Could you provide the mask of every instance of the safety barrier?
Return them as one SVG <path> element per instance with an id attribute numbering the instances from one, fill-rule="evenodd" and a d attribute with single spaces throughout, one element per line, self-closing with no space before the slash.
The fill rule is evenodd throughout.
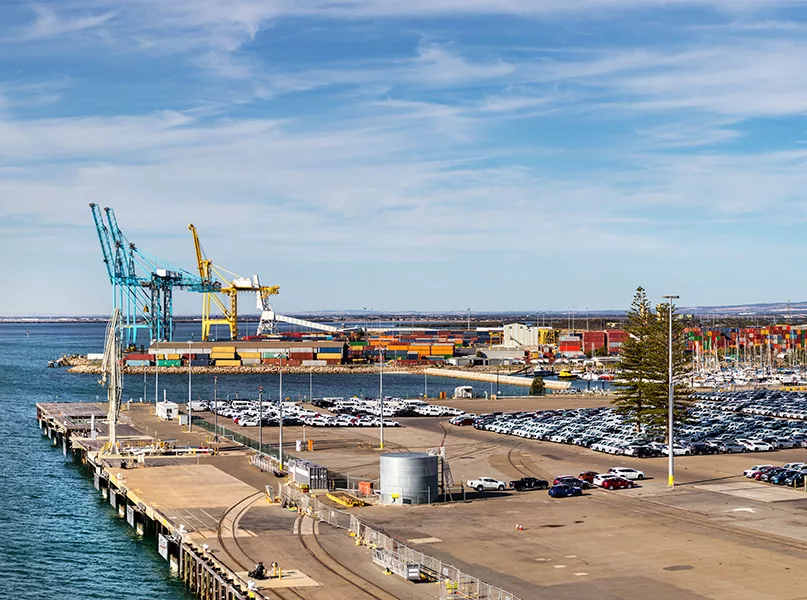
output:
<path id="1" fill-rule="evenodd" d="M 440 599 L 456 599 L 465 598 L 477 600 L 522 600 L 515 595 L 495 586 L 488 584 L 469 574 L 463 572 L 454 566 L 409 547 L 405 543 L 361 520 L 354 514 L 328 507 L 317 499 L 285 484 L 280 484 L 280 499 L 284 504 L 298 507 L 304 514 L 339 528 L 348 530 L 359 542 L 373 549 L 373 562 L 401 576 L 406 577 L 406 565 L 418 564 L 422 576 L 440 582 Z"/>

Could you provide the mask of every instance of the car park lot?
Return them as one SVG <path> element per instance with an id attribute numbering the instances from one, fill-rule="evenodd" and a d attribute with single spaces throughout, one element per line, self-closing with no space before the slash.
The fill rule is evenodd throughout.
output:
<path id="1" fill-rule="evenodd" d="M 591 408 L 486 413 L 474 417 L 473 427 L 496 433 L 563 444 L 571 444 L 610 454 L 644 458 L 669 454 L 669 449 L 663 439 L 645 430 L 640 430 L 611 407 L 595 407 Z M 749 400 L 744 397 L 739 400 L 726 403 L 704 398 L 699 399 L 689 410 L 689 422 L 676 424 L 676 436 L 673 451 L 676 456 L 700 455 L 723 453 L 768 452 L 780 449 L 807 448 L 807 422 L 748 412 L 742 409 Z M 797 397 L 786 399 L 791 403 L 801 401 Z M 456 417 L 454 422 L 460 421 L 463 417 Z"/>
<path id="2" fill-rule="evenodd" d="M 467 492 L 468 501 L 437 506 L 369 507 L 354 509 L 357 515 L 404 539 L 430 541 L 413 543 L 418 550 L 437 556 L 527 600 L 595 598 L 602 600 L 642 599 L 650 596 L 663 600 L 756 600 L 760 598 L 791 600 L 805 597 L 803 573 L 807 571 L 807 493 L 747 480 L 741 472 L 756 463 L 781 465 L 807 459 L 802 448 L 750 455 L 746 453 L 676 457 L 676 477 L 679 484 L 673 491 L 666 487 L 667 457 L 645 458 L 592 452 L 587 447 L 498 434 L 469 426 L 450 426 L 447 418 L 400 418 L 404 427 L 387 431 L 384 442 L 392 449 L 426 450 L 444 443 L 455 481 L 463 482 L 483 475 L 507 482 L 530 476 L 552 482 L 557 475 L 605 474 L 611 467 L 626 467 L 644 471 L 645 479 L 632 481 L 637 487 L 610 491 L 597 488 L 582 490 L 582 496 L 554 499 L 544 490 Z M 377 441 L 375 430 L 363 428 L 324 428 L 316 431 L 318 451 L 303 455 L 334 470 L 371 479 L 378 476 L 378 450 L 369 447 Z M 559 399 L 518 401 L 522 412 L 532 412 L 546 405 L 556 408 Z M 494 402 L 472 405 L 478 414 L 493 411 Z M 288 438 L 301 437 L 301 427 L 289 427 Z"/>
<path id="3" fill-rule="evenodd" d="M 319 398 L 311 406 L 325 410 L 316 410 L 297 402 L 283 401 L 283 426 L 342 427 L 378 427 L 381 423 L 381 404 L 378 399 L 364 398 Z M 215 406 L 213 402 L 202 402 L 196 401 L 192 403 L 193 410 L 200 412 L 207 411 L 216 412 L 221 417 L 228 418 L 241 427 L 257 427 L 262 420 L 264 426 L 277 426 L 280 421 L 280 410 L 276 401 L 263 401 L 262 406 L 258 400 L 219 400 Z M 447 406 L 433 405 L 420 400 L 410 400 L 388 397 L 383 401 L 384 427 L 399 427 L 401 422 L 389 418 L 401 416 L 409 417 L 416 416 L 445 417 L 461 414 L 461 410 Z"/>
<path id="4" fill-rule="evenodd" d="M 715 407 L 723 410 L 747 414 L 807 421 L 807 393 L 769 390 L 751 390 L 747 391 L 715 392 L 698 392 L 692 395 L 696 399 L 714 402 Z"/>

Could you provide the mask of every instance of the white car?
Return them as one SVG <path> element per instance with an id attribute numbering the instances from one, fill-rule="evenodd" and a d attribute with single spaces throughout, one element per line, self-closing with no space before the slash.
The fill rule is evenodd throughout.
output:
<path id="1" fill-rule="evenodd" d="M 756 465 L 743 471 L 743 475 L 748 478 L 751 478 L 759 471 L 764 468 L 771 468 L 773 465 Z"/>
<path id="2" fill-rule="evenodd" d="M 603 483 L 606 479 L 613 478 L 614 475 L 607 473 L 601 473 L 594 476 L 593 481 L 593 485 L 598 487 L 602 487 Z"/>
<path id="3" fill-rule="evenodd" d="M 630 480 L 643 480 L 645 476 L 644 472 L 631 468 L 615 467 L 617 468 L 611 468 L 608 470 L 608 474 Z"/>
<path id="4" fill-rule="evenodd" d="M 474 489 L 480 492 L 484 490 L 496 490 L 503 491 L 506 487 L 506 483 L 489 477 L 481 477 L 474 480 L 469 480 L 466 482 L 466 486 Z"/>
<path id="5" fill-rule="evenodd" d="M 746 450 L 751 451 L 773 451 L 775 447 L 771 444 L 760 440 L 745 439 L 737 441 L 744 446 Z"/>

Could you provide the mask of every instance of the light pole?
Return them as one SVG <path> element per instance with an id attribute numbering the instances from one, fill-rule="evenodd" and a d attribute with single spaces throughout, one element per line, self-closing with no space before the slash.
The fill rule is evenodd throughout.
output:
<path id="1" fill-rule="evenodd" d="M 218 411 L 217 388 L 217 376 L 214 376 L 214 431 L 215 429 L 214 438 L 214 442 L 219 442 L 218 429 Z"/>
<path id="2" fill-rule="evenodd" d="M 309 402 L 313 402 L 313 370 L 311 370 L 309 376 Z"/>
<path id="3" fill-rule="evenodd" d="M 284 352 L 281 352 L 280 359 L 279 382 L 279 432 L 278 455 L 279 467 L 282 472 L 283 469 L 283 454 L 282 456 L 283 448 L 283 377 L 282 364 Z"/>
<path id="4" fill-rule="evenodd" d="M 673 488 L 675 484 L 674 473 L 673 427 L 674 419 L 674 393 L 673 370 L 673 349 L 672 330 L 673 308 L 672 300 L 680 298 L 676 295 L 665 295 L 662 297 L 668 301 L 668 317 L 669 322 L 668 339 L 668 456 L 668 487 Z"/>
<path id="5" fill-rule="evenodd" d="M 379 346 L 379 364 L 380 368 L 379 377 L 379 395 L 380 417 L 380 444 L 379 448 L 383 451 L 384 445 L 384 407 L 383 384 L 383 348 Z"/>
<path id="6" fill-rule="evenodd" d="M 189 340 L 188 343 L 188 422 L 188 431 L 190 432 L 192 429 L 192 388 L 191 365 L 191 354 L 192 340 Z"/>
<path id="7" fill-rule="evenodd" d="M 263 389 L 261 385 L 259 388 L 259 453 L 263 453 L 262 435 L 263 421 Z"/>
<path id="8" fill-rule="evenodd" d="M 468 308 L 467 311 L 467 330 L 470 331 L 470 308 Z"/>
<path id="9" fill-rule="evenodd" d="M 158 397 L 159 379 L 159 359 L 155 357 L 155 406 L 159 399 Z"/>

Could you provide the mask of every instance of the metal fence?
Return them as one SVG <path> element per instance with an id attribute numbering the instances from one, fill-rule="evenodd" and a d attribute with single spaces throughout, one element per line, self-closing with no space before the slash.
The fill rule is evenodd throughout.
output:
<path id="1" fill-rule="evenodd" d="M 454 566 L 409 547 L 401 540 L 362 521 L 354 514 L 328 507 L 315 498 L 285 484 L 280 484 L 280 500 L 288 505 L 296 506 L 307 515 L 337 527 L 350 531 L 365 545 L 373 549 L 373 562 L 406 578 L 406 566 L 417 565 L 423 575 L 439 582 L 439 599 L 454 599 L 465 598 L 477 600 L 522 600 L 515 595 L 495 586 L 488 584 L 469 574 L 463 572 Z"/>

